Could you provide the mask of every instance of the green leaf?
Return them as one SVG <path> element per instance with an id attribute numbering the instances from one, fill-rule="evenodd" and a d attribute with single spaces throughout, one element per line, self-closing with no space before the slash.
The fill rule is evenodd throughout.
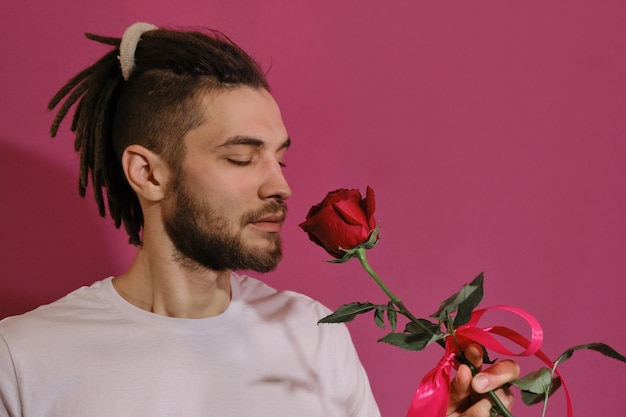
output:
<path id="1" fill-rule="evenodd" d="M 380 235 L 380 229 L 378 224 L 377 224 L 374 230 L 371 231 L 368 240 L 363 245 L 366 249 L 370 249 L 374 247 L 377 243 L 379 239 Z"/>
<path id="2" fill-rule="evenodd" d="M 483 297 L 483 281 L 484 277 L 481 272 L 471 283 L 463 285 L 459 292 L 452 295 L 441 304 L 438 311 L 429 317 L 442 321 L 458 310 L 457 318 L 454 323 L 455 327 L 465 324 L 469 319 L 474 308 L 479 304 Z"/>
<path id="3" fill-rule="evenodd" d="M 596 351 L 608 357 L 624 362 L 626 362 L 626 356 L 622 355 L 608 345 L 604 343 L 591 343 L 589 344 L 579 345 L 571 348 L 567 350 L 557 359 L 555 363 L 558 364 L 565 362 L 567 360 L 573 355 L 574 351 L 586 349 Z"/>
<path id="4" fill-rule="evenodd" d="M 354 254 L 355 253 L 346 251 L 346 253 L 342 258 L 336 259 L 331 259 L 326 262 L 339 264 L 348 262 L 353 256 L 354 258 Z"/>
<path id="5" fill-rule="evenodd" d="M 377 326 L 384 330 L 385 329 L 384 318 L 384 314 L 385 308 L 382 306 L 378 306 L 375 311 L 374 314 L 374 320 Z"/>
<path id="6" fill-rule="evenodd" d="M 342 258 L 329 260 L 327 262 L 331 263 L 335 263 L 339 264 L 348 262 L 351 258 L 356 256 L 356 252 L 362 247 L 366 249 L 370 249 L 374 247 L 377 243 L 379 239 L 380 234 L 380 230 L 378 224 L 370 233 L 369 237 L 367 241 L 351 249 L 345 249 L 340 247 L 339 249 L 345 252 L 344 256 Z"/>
<path id="7" fill-rule="evenodd" d="M 415 334 L 413 335 L 430 334 L 432 333 L 437 334 L 441 334 L 441 329 L 439 325 L 428 320 L 419 318 L 418 321 L 426 328 L 431 332 L 426 332 L 422 326 L 421 328 L 418 324 L 411 322 L 407 323 L 405 330 L 406 333 Z"/>
<path id="8" fill-rule="evenodd" d="M 391 344 L 407 350 L 416 351 L 422 350 L 425 347 L 431 343 L 437 341 L 444 339 L 446 335 L 442 333 L 439 324 L 431 322 L 425 319 L 417 319 L 428 331 L 413 322 L 408 322 L 403 333 L 393 332 L 380 339 L 379 342 L 383 342 Z"/>
<path id="9" fill-rule="evenodd" d="M 318 323 L 335 323 L 348 322 L 353 320 L 357 315 L 365 313 L 372 310 L 376 308 L 376 306 L 369 302 L 362 303 L 358 302 L 355 302 L 347 304 L 341 306 L 333 313 L 319 320 Z"/>
<path id="10" fill-rule="evenodd" d="M 485 364 L 489 364 L 489 365 L 493 364 L 498 361 L 498 358 L 492 360 L 489 356 L 488 350 L 481 346 L 483 351 L 483 363 Z"/>
<path id="11" fill-rule="evenodd" d="M 558 390 L 562 383 L 559 377 L 552 377 L 552 371 L 547 368 L 542 368 L 512 383 L 515 386 L 522 390 L 521 395 L 523 402 L 527 405 L 533 405 L 546 400 L 546 392 L 548 397 Z M 603 343 L 591 343 L 573 347 L 565 351 L 555 362 L 555 366 L 569 359 L 575 351 L 587 349 L 596 351 L 604 355 L 626 363 L 626 357 L 608 345 Z"/>
<path id="12" fill-rule="evenodd" d="M 551 374 L 551 370 L 547 368 L 542 368 L 525 376 L 511 383 L 515 386 L 523 390 L 537 394 L 541 393 L 545 393 L 548 389 L 551 383 L 552 378 Z"/>
<path id="13" fill-rule="evenodd" d="M 547 393 L 549 398 L 561 385 L 561 380 L 557 377 L 553 378 L 550 369 L 546 368 L 542 368 L 529 374 L 522 378 L 512 382 L 512 385 L 521 389 L 521 396 L 525 405 L 532 405 L 545 401 Z"/>
<path id="14" fill-rule="evenodd" d="M 469 322 L 474 309 L 479 305 L 483 298 L 484 294 L 483 282 L 484 278 L 483 273 L 480 273 L 476 279 L 470 284 L 471 286 L 476 285 L 476 288 L 468 294 L 467 298 L 459 304 L 457 314 L 454 321 L 454 327 L 457 328 Z"/>
<path id="15" fill-rule="evenodd" d="M 392 331 L 395 331 L 397 323 L 397 313 L 395 309 L 395 307 L 392 301 L 390 301 L 387 306 L 387 317 Z"/>
<path id="16" fill-rule="evenodd" d="M 419 351 L 425 348 L 429 344 L 443 337 L 443 335 L 436 335 L 432 336 L 425 333 L 419 334 L 415 334 L 392 332 L 377 341 L 386 343 L 411 351 Z"/>

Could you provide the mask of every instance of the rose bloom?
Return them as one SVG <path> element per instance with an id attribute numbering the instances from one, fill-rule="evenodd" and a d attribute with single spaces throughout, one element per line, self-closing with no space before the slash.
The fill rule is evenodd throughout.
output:
<path id="1" fill-rule="evenodd" d="M 366 192 L 366 196 L 363 200 L 359 189 L 341 189 L 328 193 L 324 200 L 310 209 L 305 221 L 299 225 L 308 235 L 311 240 L 323 248 L 332 256 L 338 259 L 343 258 L 346 254 L 345 250 L 349 250 L 367 242 L 372 232 L 376 227 L 376 222 L 373 215 L 375 208 L 374 191 L 368 186 Z"/>

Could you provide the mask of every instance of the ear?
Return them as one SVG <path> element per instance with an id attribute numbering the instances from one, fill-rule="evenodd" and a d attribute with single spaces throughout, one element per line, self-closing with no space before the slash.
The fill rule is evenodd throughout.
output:
<path id="1" fill-rule="evenodd" d="M 170 175 L 170 170 L 168 164 L 157 154 L 140 145 L 134 144 L 129 146 L 124 150 L 121 160 L 123 169 L 128 182 L 139 197 L 149 201 L 157 201 L 163 199 Z"/>

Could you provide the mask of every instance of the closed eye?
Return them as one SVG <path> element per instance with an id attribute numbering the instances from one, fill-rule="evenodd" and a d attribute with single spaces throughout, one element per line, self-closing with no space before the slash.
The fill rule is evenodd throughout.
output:
<path id="1" fill-rule="evenodd" d="M 227 158 L 227 161 L 232 164 L 238 166 L 245 166 L 249 165 L 253 162 L 252 159 L 252 158 L 246 160 L 242 160 Z"/>

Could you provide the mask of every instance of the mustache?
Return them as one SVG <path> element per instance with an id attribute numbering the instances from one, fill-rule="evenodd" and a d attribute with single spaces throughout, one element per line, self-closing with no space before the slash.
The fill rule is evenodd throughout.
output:
<path id="1" fill-rule="evenodd" d="M 287 205 L 285 202 L 278 200 L 272 200 L 265 205 L 259 209 L 249 212 L 244 215 L 242 223 L 244 224 L 252 223 L 259 220 L 266 216 L 273 214 L 280 213 L 285 217 L 288 209 Z"/>

